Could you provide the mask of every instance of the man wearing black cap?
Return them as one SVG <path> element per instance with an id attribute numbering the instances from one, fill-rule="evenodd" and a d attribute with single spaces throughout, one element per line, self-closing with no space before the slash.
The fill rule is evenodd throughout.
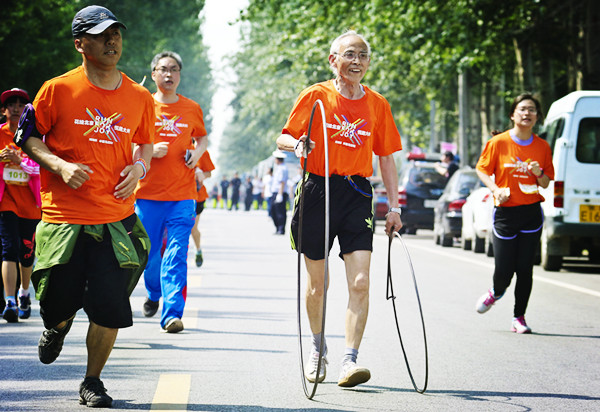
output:
<path id="1" fill-rule="evenodd" d="M 90 318 L 86 342 L 88 355 L 86 375 L 79 389 L 79 403 L 94 407 L 110 407 L 113 403 L 99 377 L 114 345 L 118 329 L 133 325 L 129 297 L 146 263 L 148 250 L 147 235 L 135 213 L 133 192 L 138 181 L 146 175 L 153 152 L 154 126 L 154 105 L 150 93 L 116 68 L 122 49 L 121 29 L 127 28 L 107 8 L 90 6 L 79 11 L 71 23 L 75 49 L 82 55 L 83 65 L 45 83 L 34 100 L 36 132 L 29 137 L 18 131 L 19 142 L 27 153 L 42 166 L 41 177 L 42 220 L 36 230 L 36 253 L 39 258 L 32 276 L 45 328 L 38 345 L 39 359 L 47 365 L 58 357 L 77 311 L 82 307 Z M 44 140 L 34 137 L 44 135 Z"/>

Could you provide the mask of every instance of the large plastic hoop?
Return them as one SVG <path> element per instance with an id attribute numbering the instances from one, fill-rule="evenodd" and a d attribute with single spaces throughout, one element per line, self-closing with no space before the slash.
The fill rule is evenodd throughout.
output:
<path id="1" fill-rule="evenodd" d="M 321 100 L 317 99 L 313 105 L 310 117 L 306 141 L 305 142 L 305 148 L 309 148 L 313 120 L 316 108 L 319 107 L 322 119 L 324 152 L 325 162 L 325 229 L 324 236 L 325 242 L 324 259 L 324 285 L 321 336 L 320 348 L 323 348 L 325 339 L 325 324 L 327 293 L 327 289 L 329 274 L 329 269 L 328 265 L 329 261 L 329 208 L 330 204 L 329 189 L 329 164 L 328 141 L 325 113 L 323 104 Z M 305 394 L 308 399 L 312 399 L 315 395 L 318 384 L 320 371 L 323 366 L 323 355 L 320 351 L 316 373 L 316 378 L 311 391 L 309 393 L 304 372 L 304 363 L 302 349 L 301 308 L 301 276 L 302 234 L 304 206 L 304 191 L 307 178 L 306 170 L 307 166 L 307 158 L 304 158 L 302 181 L 298 206 L 298 242 L 297 249 L 298 253 L 297 266 L 297 310 L 298 332 L 299 356 L 303 389 Z"/>
<path id="2" fill-rule="evenodd" d="M 413 386 L 416 392 L 423 394 L 427 390 L 428 376 L 428 352 L 427 343 L 423 313 L 413 265 L 407 248 L 402 237 L 398 233 L 394 231 L 394 235 L 389 237 L 387 271 L 387 278 L 386 299 L 391 300 L 394 313 L 396 327 L 400 343 L 409 375 Z M 398 318 L 395 302 L 395 298 L 393 290 L 391 263 L 391 248 L 394 237 L 399 238 L 403 247 L 406 256 L 408 261 L 411 272 L 419 309 L 423 334 L 425 361 L 425 376 L 423 388 L 418 387 L 413 376 L 406 352 L 399 327 Z"/>

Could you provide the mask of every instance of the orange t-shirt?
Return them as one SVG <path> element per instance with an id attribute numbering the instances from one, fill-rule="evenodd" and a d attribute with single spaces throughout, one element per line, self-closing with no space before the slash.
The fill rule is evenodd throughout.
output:
<path id="1" fill-rule="evenodd" d="M 143 199 L 165 201 L 175 201 L 191 199 L 196 199 L 197 195 L 194 170 L 187 167 L 185 163 L 185 150 L 194 148 L 192 137 L 200 137 L 206 135 L 206 131 L 203 120 L 203 114 L 199 105 L 192 100 L 178 94 L 179 99 L 176 103 L 166 104 L 154 101 L 156 114 L 155 121 L 156 134 L 155 143 L 164 142 L 169 142 L 168 151 L 164 157 L 152 159 L 151 166 L 147 176 L 139 182 L 136 192 L 136 198 Z"/>
<path id="2" fill-rule="evenodd" d="M 310 116 L 314 102 L 319 99 L 323 102 L 327 127 L 330 174 L 345 175 L 358 175 L 366 177 L 372 176 L 372 154 L 386 156 L 402 149 L 401 139 L 393 119 L 390 106 L 386 99 L 378 93 L 364 86 L 365 96 L 357 100 L 351 100 L 342 96 L 335 88 L 332 80 L 313 85 L 301 92 L 283 129 L 282 133 L 298 138 L 307 134 Z M 315 143 L 315 147 L 308 156 L 307 171 L 321 176 L 325 176 L 322 116 L 317 106 L 312 126 L 311 138 Z"/>
<path id="3" fill-rule="evenodd" d="M 124 179 L 120 174 L 125 167 L 132 164 L 132 144 L 152 144 L 154 136 L 154 108 L 152 96 L 147 90 L 122 73 L 122 84 L 117 90 L 104 90 L 90 83 L 81 66 L 44 83 L 34 102 L 37 129 L 45 138 L 45 142 L 51 152 L 68 162 L 85 164 L 91 168 L 90 179 L 76 190 L 69 188 L 60 176 L 41 168 L 42 220 L 51 223 L 88 224 L 101 224 L 119 221 L 134 213 L 134 196 L 124 199 L 118 199 L 114 196 L 115 186 Z"/>
<path id="4" fill-rule="evenodd" d="M 209 172 L 215 170 L 215 167 L 210 156 L 208 151 L 205 152 L 200 158 L 196 166 L 197 167 L 204 172 Z M 200 202 L 204 201 L 209 198 L 207 190 L 204 184 L 202 184 L 197 192 L 197 201 Z"/>
<path id="5" fill-rule="evenodd" d="M 36 203 L 35 197 L 27 181 L 29 177 L 23 170 L 20 165 L 16 165 L 11 162 L 6 162 L 4 165 L 3 177 L 4 181 L 4 191 L 0 205 L 0 211 L 11 211 L 21 218 L 28 219 L 41 219 L 41 210 Z M 0 129 L 0 150 L 9 146 L 13 149 L 17 151 L 21 158 L 25 158 L 28 156 L 22 150 L 15 146 L 13 142 L 13 134 L 8 124 L 4 124 Z M 15 174 L 19 177 L 14 179 L 10 176 Z"/>
<path id="6" fill-rule="evenodd" d="M 530 162 L 537 161 L 545 174 L 552 180 L 554 179 L 554 170 L 552 162 L 552 154 L 549 144 L 544 140 L 533 134 L 531 141 L 523 143 L 516 138 L 511 137 L 509 130 L 495 136 L 487 142 L 476 166 L 477 169 L 489 175 L 495 175 L 495 182 L 498 187 L 510 187 L 510 198 L 500 206 L 507 207 L 532 204 L 545 201 L 538 189 L 537 179 L 528 168 Z"/>

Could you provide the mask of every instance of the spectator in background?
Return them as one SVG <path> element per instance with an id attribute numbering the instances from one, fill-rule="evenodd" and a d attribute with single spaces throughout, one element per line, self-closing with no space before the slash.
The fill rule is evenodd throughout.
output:
<path id="1" fill-rule="evenodd" d="M 26 104 L 30 102 L 29 96 L 25 90 L 15 88 L 3 92 L 0 99 L 2 111 L 8 122 L 0 126 L 0 147 L 4 147 L 0 153 L 0 172 L 4 178 L 0 181 L 0 235 L 2 242 L 2 274 L 6 299 L 6 306 L 3 313 L 3 318 L 10 323 L 29 318 L 31 313 L 31 300 L 29 287 L 34 259 L 34 239 L 36 227 L 41 218 L 41 207 L 39 165 L 32 160 L 13 143 L 13 137 L 17 129 L 20 118 Z M 17 293 L 17 261 L 20 265 L 21 285 Z M 18 295 L 18 306 L 16 301 Z"/>
<path id="2" fill-rule="evenodd" d="M 216 208 L 218 204 L 219 200 L 219 189 L 217 184 L 214 184 L 212 187 L 210 194 L 211 198 L 213 201 L 213 207 Z"/>
<path id="3" fill-rule="evenodd" d="M 267 204 L 267 211 L 270 217 L 271 213 L 271 204 L 272 200 L 271 183 L 273 176 L 273 169 L 274 168 L 270 167 L 265 175 L 263 176 L 262 181 L 264 187 L 263 198 L 264 199 L 266 200 Z"/>
<path id="4" fill-rule="evenodd" d="M 276 234 L 282 235 L 285 234 L 285 227 L 287 218 L 286 207 L 286 203 L 289 198 L 287 190 L 288 172 L 285 162 L 286 154 L 280 150 L 276 150 L 272 153 L 275 158 L 275 165 L 271 182 L 271 216 L 276 228 Z"/>
<path id="5" fill-rule="evenodd" d="M 203 263 L 203 256 L 201 248 L 201 234 L 198 228 L 199 220 L 200 216 L 204 209 L 205 203 L 208 197 L 208 193 L 203 181 L 210 177 L 215 167 L 210 156 L 208 151 L 206 151 L 199 160 L 195 169 L 196 186 L 198 194 L 196 205 L 196 216 L 193 228 L 192 227 L 191 235 L 196 247 L 195 263 L 197 267 L 201 267 Z"/>
<path id="6" fill-rule="evenodd" d="M 257 211 L 262 205 L 263 200 L 262 198 L 263 188 L 264 190 L 262 180 L 257 176 L 259 175 L 255 175 L 252 180 L 252 193 L 253 201 L 257 203 L 255 207 Z"/>
<path id="7" fill-rule="evenodd" d="M 136 193 L 136 210 L 145 227 L 151 242 L 150 254 L 144 275 L 147 297 L 143 305 L 143 315 L 150 318 L 157 312 L 161 296 L 163 301 L 160 327 L 168 333 L 176 333 L 185 329 L 182 320 L 185 305 L 187 278 L 187 255 L 190 235 L 195 222 L 197 191 L 194 171 L 208 144 L 202 110 L 198 103 L 176 92 L 181 81 L 182 59 L 176 52 L 164 51 L 155 55 L 151 61 L 152 79 L 158 88 L 154 95 L 156 142 L 151 169 L 146 178 L 140 181 Z M 160 252 L 165 230 L 167 236 L 164 254 Z"/>
<path id="8" fill-rule="evenodd" d="M 234 175 L 230 182 L 231 189 L 231 205 L 229 206 L 229 210 L 235 209 L 237 212 L 238 208 L 238 204 L 240 200 L 240 190 L 242 183 L 237 172 L 234 172 Z"/>
<path id="9" fill-rule="evenodd" d="M 253 184 L 252 179 L 249 175 L 246 179 L 245 188 L 245 195 L 244 199 L 245 211 L 249 211 L 251 207 L 253 199 Z"/>
<path id="10" fill-rule="evenodd" d="M 228 208 L 228 188 L 230 183 L 229 182 L 226 175 L 223 175 L 220 183 L 221 191 L 221 196 L 222 206 L 224 209 Z"/>
<path id="11" fill-rule="evenodd" d="M 443 155 L 441 163 L 435 163 L 435 168 L 437 172 L 446 177 L 446 181 L 447 183 L 452 176 L 459 168 L 458 164 L 455 162 L 455 158 L 454 154 L 450 151 L 446 151 Z"/>

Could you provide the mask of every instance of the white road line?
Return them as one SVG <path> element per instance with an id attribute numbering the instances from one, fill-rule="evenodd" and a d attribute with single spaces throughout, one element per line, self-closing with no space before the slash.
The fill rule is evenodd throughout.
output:
<path id="1" fill-rule="evenodd" d="M 600 292 L 590 289 L 581 287 L 564 282 L 537 275 L 534 275 L 532 279 L 581 293 L 587 294 L 596 297 L 600 297 Z M 435 253 L 446 257 L 465 262 L 478 265 L 492 270 L 495 268 L 493 263 L 486 262 L 447 252 L 437 249 Z M 420 249 L 426 251 L 431 252 L 433 247 L 429 247 L 412 244 L 406 246 L 410 248 Z"/>
<path id="2" fill-rule="evenodd" d="M 187 410 L 189 396 L 191 385 L 191 374 L 162 374 L 159 379 L 154 397 L 152 402 L 151 411 L 158 411 Z"/>

